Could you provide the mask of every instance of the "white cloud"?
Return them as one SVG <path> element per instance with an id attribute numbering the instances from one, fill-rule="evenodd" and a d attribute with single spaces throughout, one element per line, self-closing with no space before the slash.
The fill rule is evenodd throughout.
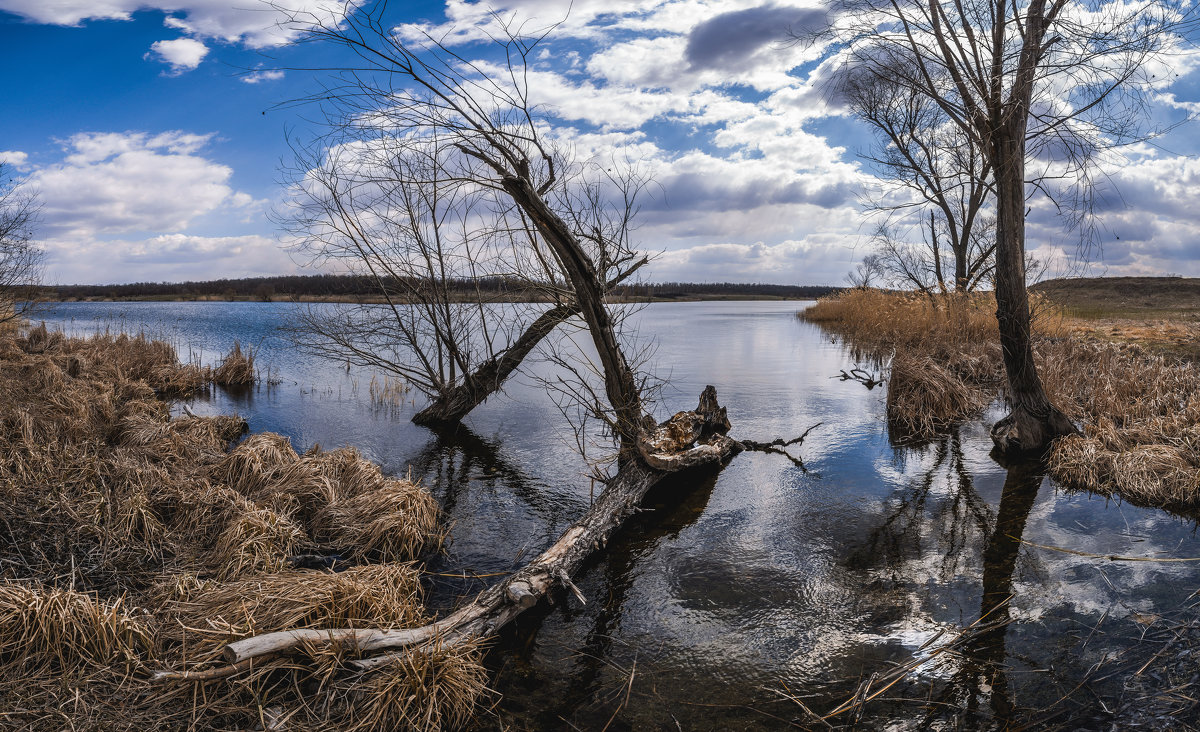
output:
<path id="1" fill-rule="evenodd" d="M 10 166 L 18 170 L 25 169 L 28 164 L 28 154 L 21 151 L 6 151 L 0 150 L 0 165 Z"/>
<path id="2" fill-rule="evenodd" d="M 196 219 L 224 207 L 246 207 L 249 196 L 238 196 L 228 183 L 233 170 L 197 154 L 211 137 L 177 131 L 153 135 L 142 133 L 81 133 L 66 142 L 63 161 L 34 170 L 29 182 L 39 190 L 43 205 L 42 218 L 46 234 L 52 238 L 71 233 L 75 238 L 108 234 L 127 234 L 133 232 L 180 232 Z"/>
<path id="3" fill-rule="evenodd" d="M 47 252 L 47 281 L 64 284 L 202 279 L 295 271 L 295 267 L 273 237 L 261 232 L 263 201 L 230 186 L 233 169 L 203 156 L 213 136 L 177 131 L 154 134 L 139 132 L 77 134 L 63 143 L 63 157 L 56 163 L 32 168 L 28 182 L 38 190 L 42 205 L 39 243 Z M 198 234 L 196 229 L 231 228 L 233 235 Z M 239 234 L 237 228 L 258 232 Z"/>
<path id="4" fill-rule="evenodd" d="M 171 65 L 172 71 L 177 74 L 196 68 L 207 54 L 209 50 L 202 42 L 189 38 L 159 41 L 152 44 L 151 51 L 162 61 Z"/>
<path id="5" fill-rule="evenodd" d="M 240 77 L 240 80 L 245 83 L 252 84 L 256 84 L 267 81 L 275 81 L 284 78 L 285 72 L 281 70 L 258 70 Z"/>
<path id="6" fill-rule="evenodd" d="M 255 49 L 279 45 L 296 37 L 297 29 L 284 25 L 287 14 L 260 0 L 233 2 L 226 0 L 179 0 L 172 2 L 149 0 L 0 0 L 0 8 L 37 23 L 76 26 L 87 20 L 129 20 L 133 11 L 156 9 L 166 14 L 165 25 L 181 30 L 190 36 L 244 44 Z M 361 4 L 361 0 L 294 0 L 285 4 L 289 9 L 304 13 L 311 13 L 326 19 L 335 19 L 344 8 Z"/>
<path id="7" fill-rule="evenodd" d="M 667 251 L 654 261 L 650 279 L 659 280 L 752 282 L 782 284 L 807 283 L 838 283 L 860 255 L 847 246 L 844 237 L 821 233 L 798 240 L 787 239 L 770 245 L 764 242 L 705 244 Z"/>
<path id="8" fill-rule="evenodd" d="M 249 235 L 210 237 L 178 233 L 160 235 L 139 239 L 99 239 L 69 236 L 40 241 L 48 256 L 46 281 L 58 284 L 107 284 L 143 281 L 191 281 L 216 279 L 233 276 L 254 276 L 298 272 L 299 268 L 272 237 L 253 234 Z"/>

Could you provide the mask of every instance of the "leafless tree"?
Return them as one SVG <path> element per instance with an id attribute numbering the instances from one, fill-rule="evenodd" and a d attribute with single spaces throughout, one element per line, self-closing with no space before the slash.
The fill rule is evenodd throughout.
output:
<path id="1" fill-rule="evenodd" d="M 343 125 L 330 119 L 330 134 L 307 145 L 293 144 L 295 161 L 288 173 L 291 195 L 276 217 L 295 240 L 297 248 L 317 264 L 330 264 L 371 277 L 382 303 L 309 308 L 293 330 L 293 338 L 309 351 L 395 373 L 426 395 L 431 402 L 412 418 L 421 425 L 455 423 L 497 390 L 551 331 L 580 312 L 578 304 L 536 231 L 503 195 L 468 178 L 470 164 L 451 138 Z M 596 191 L 599 185 L 577 184 L 572 215 L 587 221 L 608 287 L 632 275 L 646 260 L 630 248 L 630 225 L 643 179 L 632 176 L 619 180 L 617 202 Z"/>
<path id="2" fill-rule="evenodd" d="M 864 256 L 862 260 L 847 274 L 846 280 L 851 287 L 863 289 L 869 288 L 884 275 L 884 268 L 881 255 L 875 251 Z"/>
<path id="3" fill-rule="evenodd" d="M 884 193 L 868 200 L 868 208 L 886 217 L 872 236 L 883 272 L 894 286 L 913 287 L 928 294 L 971 291 L 987 278 L 993 268 L 995 245 L 988 206 L 992 175 L 988 161 L 967 135 L 950 121 L 934 101 L 899 80 L 850 65 L 830 83 L 828 92 L 843 99 L 853 114 L 868 123 L 876 133 L 876 144 L 864 155 L 890 185 Z M 913 241 L 912 232 L 919 233 L 919 243 Z"/>
<path id="4" fill-rule="evenodd" d="M 44 252 L 34 244 L 32 239 L 40 208 L 37 197 L 22 180 L 14 179 L 6 164 L 0 163 L 0 324 L 15 319 L 25 314 L 36 297 L 41 281 Z"/>
<path id="5" fill-rule="evenodd" d="M 997 313 L 1012 412 L 993 427 L 992 436 L 998 448 L 1006 452 L 1040 451 L 1055 437 L 1075 431 L 1073 425 L 1047 398 L 1033 361 L 1029 301 L 1025 283 L 1026 180 L 1038 179 L 1037 190 L 1052 198 L 1058 194 L 1051 180 L 1084 182 L 1076 191 L 1086 191 L 1087 175 L 1104 149 L 1144 134 L 1139 123 L 1154 84 L 1146 65 L 1177 47 L 1179 36 L 1195 23 L 1195 10 L 1187 0 L 1152 0 L 1131 4 L 1089 0 L 835 0 L 833 30 L 848 63 L 860 73 L 891 81 L 932 102 L 978 151 L 993 177 L 996 212 L 996 289 Z M 1030 163 L 1043 166 L 1036 176 L 1026 174 Z"/>

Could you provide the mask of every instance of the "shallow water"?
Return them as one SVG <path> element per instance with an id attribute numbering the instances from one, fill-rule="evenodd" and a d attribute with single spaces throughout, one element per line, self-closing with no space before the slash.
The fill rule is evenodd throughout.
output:
<path id="1" fill-rule="evenodd" d="M 799 450 L 803 466 L 777 454 L 738 455 L 717 477 L 686 479 L 651 493 L 654 510 L 639 514 L 584 569 L 576 582 L 587 599 L 536 608 L 506 632 L 488 659 L 503 701 L 481 724 L 550 729 L 774 729 L 806 719 L 799 702 L 824 714 L 852 695 L 862 679 L 912 660 L 984 615 L 1014 622 L 922 667 L 866 707 L 861 728 L 991 727 L 1009 718 L 1038 721 L 1038 710 L 1052 705 L 1053 723 L 1088 729 L 1121 723 L 1120 695 L 1126 676 L 1084 679 L 1092 665 L 1129 647 L 1149 617 L 1177 612 L 1200 585 L 1197 563 L 1121 562 L 1040 548 L 1034 544 L 1102 555 L 1200 557 L 1193 522 L 1089 495 L 1064 493 L 1028 466 L 1005 470 L 989 457 L 990 442 L 980 422 L 921 447 L 892 446 L 883 419 L 883 390 L 830 378 L 854 363 L 843 347 L 793 315 L 804 305 L 793 302 L 655 303 L 634 316 L 642 337 L 658 345 L 659 371 L 671 377 L 654 412 L 659 419 L 694 406 L 703 385 L 714 384 L 738 435 L 755 439 L 792 438 L 820 421 Z M 192 403 L 197 413 L 241 413 L 254 429 L 285 433 L 297 449 L 354 445 L 393 474 L 412 470 L 439 498 L 453 527 L 450 550 L 430 567 L 443 574 L 489 575 L 514 570 L 553 541 L 588 505 L 591 486 L 560 413 L 535 381 L 519 377 L 452 433 L 436 434 L 408 422 L 421 397 L 397 407 L 373 407 L 367 391 L 373 374 L 299 354 L 276 330 L 301 306 L 282 303 L 63 303 L 41 311 L 49 326 L 84 334 L 107 329 L 145 332 L 175 342 L 182 356 L 214 363 L 237 339 L 258 349 L 258 360 L 278 383 L 235 395 L 216 389 Z M 444 609 L 493 580 L 432 577 L 430 600 Z"/>

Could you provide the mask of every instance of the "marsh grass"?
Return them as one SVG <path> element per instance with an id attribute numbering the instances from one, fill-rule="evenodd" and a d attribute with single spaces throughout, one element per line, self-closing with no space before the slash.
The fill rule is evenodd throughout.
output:
<path id="1" fill-rule="evenodd" d="M 222 386 L 231 387 L 245 387 L 253 385 L 256 381 L 255 356 L 252 351 L 243 351 L 239 342 L 235 341 L 234 345 L 230 352 L 212 372 L 211 376 L 212 382 Z"/>
<path id="2" fill-rule="evenodd" d="M 404 405 L 410 386 L 403 380 L 386 375 L 381 378 L 373 375 L 368 388 L 369 396 L 372 406 L 379 407 L 398 408 Z"/>
<path id="3" fill-rule="evenodd" d="M 427 621 L 414 561 L 442 540 L 435 501 L 418 484 L 388 478 L 353 449 L 297 454 L 285 437 L 257 434 L 234 446 L 247 427 L 239 417 L 172 417 L 163 396 L 186 394 L 208 382 L 210 371 L 179 363 L 172 346 L 140 337 L 107 334 L 85 339 L 68 338 L 40 327 L 0 334 L 0 499 L 5 507 L 0 527 L 0 727 L 33 730 L 88 729 L 263 729 L 268 717 L 287 720 L 288 729 L 390 729 L 393 723 L 413 729 L 441 729 L 465 720 L 483 692 L 484 675 L 476 648 L 425 649 L 393 666 L 366 674 L 349 671 L 342 662 L 357 655 L 354 649 L 320 650 L 277 659 L 227 679 L 173 685 L 150 682 L 152 671 L 211 668 L 225 641 L 252 633 L 303 627 L 407 627 Z M 351 555 L 359 565 L 340 573 L 288 568 L 289 556 L 323 549 Z"/>
<path id="4" fill-rule="evenodd" d="M 1200 364 L 1155 352 L 1135 343 L 1101 341 L 1090 328 L 1083 335 L 1050 301 L 1032 296 L 1034 349 L 1040 375 L 1050 400 L 1082 427 L 1082 434 L 1056 440 L 1048 456 L 1049 473 L 1063 486 L 1121 496 L 1133 502 L 1193 512 L 1200 508 Z M 866 290 L 853 290 L 817 303 L 799 316 L 840 335 L 857 354 L 889 365 L 886 417 L 900 439 L 927 439 L 946 427 L 980 412 L 1004 393 L 1005 383 L 994 313 L 994 298 L 989 294 L 940 298 Z"/>

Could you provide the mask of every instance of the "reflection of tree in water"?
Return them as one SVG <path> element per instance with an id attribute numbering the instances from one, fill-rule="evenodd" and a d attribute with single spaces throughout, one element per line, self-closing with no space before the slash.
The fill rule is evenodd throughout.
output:
<path id="1" fill-rule="evenodd" d="M 956 723 L 970 729 L 1004 724 L 1013 717 L 1015 706 L 1006 671 L 1006 631 L 1010 618 L 1009 603 L 1023 532 L 1044 475 L 1039 465 L 1019 465 L 1009 468 L 996 513 L 979 494 L 965 462 L 960 435 L 955 430 L 927 446 L 930 455 L 928 465 L 915 473 L 915 477 L 887 501 L 881 522 L 868 535 L 865 543 L 848 559 L 851 567 L 880 576 L 873 588 L 890 587 L 896 592 L 910 592 L 929 583 L 928 566 L 922 559 L 934 555 L 940 563 L 939 580 L 944 583 L 970 575 L 982 563 L 982 594 L 978 613 L 994 628 L 972 636 L 956 655 L 951 676 L 929 691 L 927 725 L 951 715 Z"/>
<path id="2" fill-rule="evenodd" d="M 564 593 L 555 607 L 527 613 L 502 634 L 501 643 L 491 659 L 502 663 L 494 685 L 507 699 L 518 695 L 533 700 L 535 728 L 560 729 L 568 719 L 582 730 L 604 725 L 626 696 L 623 686 L 636 657 L 637 667 L 632 694 L 637 697 L 637 688 L 653 681 L 653 658 L 646 655 L 651 649 L 628 646 L 618 639 L 623 613 L 638 575 L 636 568 L 664 542 L 675 538 L 703 514 L 717 480 L 717 474 L 695 476 L 686 473 L 669 479 L 648 494 L 642 505 L 653 510 L 637 513 L 613 537 L 604 552 L 592 555 L 575 580 L 589 601 L 582 609 Z M 530 659 L 537 646 L 537 636 L 549 616 L 560 612 L 566 625 L 590 621 L 590 627 L 581 645 L 560 650 L 571 662 L 562 666 L 564 678 L 547 679 L 534 669 Z M 618 722 L 611 729 L 629 727 Z"/>
<path id="3" fill-rule="evenodd" d="M 983 550 L 982 596 L 979 615 L 996 624 L 996 628 L 972 637 L 962 650 L 963 662 L 941 693 L 941 701 L 961 711 L 960 718 L 969 727 L 990 716 L 994 725 L 1004 728 L 1012 719 L 1017 709 L 1008 682 L 1006 641 L 1015 569 L 1027 520 L 1036 499 L 1044 474 L 1041 465 L 1014 465 L 1008 469 L 994 528 Z M 990 708 L 990 715 L 979 708 L 986 698 Z"/>
<path id="4" fill-rule="evenodd" d="M 647 510 L 630 517 L 604 550 L 592 556 L 575 579 L 589 601 L 582 607 L 562 593 L 553 607 L 544 605 L 529 611 L 503 631 L 487 662 L 495 673 L 493 685 L 508 701 L 505 712 L 519 711 L 515 700 L 529 700 L 530 713 L 539 728 L 560 728 L 565 718 L 595 716 L 602 727 L 618 703 L 611 691 L 635 654 L 646 651 L 623 646 L 618 639 L 622 614 L 637 576 L 637 566 L 663 542 L 675 537 L 702 516 L 718 476 L 686 473 L 668 479 L 649 493 L 641 505 Z M 463 423 L 435 435 L 410 462 L 414 477 L 423 481 L 438 499 L 450 523 L 479 509 L 467 496 L 474 482 L 484 481 L 499 486 L 523 503 L 532 517 L 546 526 L 564 525 L 586 510 L 586 501 L 548 492 L 544 485 L 532 479 L 517 463 L 506 458 L 501 443 L 480 436 Z M 567 625 L 590 621 L 590 628 L 580 646 L 560 649 L 571 661 L 552 664 L 551 673 L 563 668 L 567 678 L 546 678 L 533 662 L 542 625 L 558 614 Z M 434 576 L 430 577 L 431 591 L 447 606 L 497 580 Z M 427 567 L 433 572 L 453 575 L 460 570 L 453 557 L 434 557 Z M 650 675 L 649 658 L 638 655 L 637 684 Z"/>
<path id="5" fill-rule="evenodd" d="M 464 501 L 474 483 L 483 490 L 502 487 L 503 491 L 525 505 L 526 513 L 535 524 L 547 530 L 564 525 L 586 510 L 586 504 L 577 498 L 547 491 L 544 485 L 530 478 L 520 466 L 506 457 L 500 442 L 481 437 L 463 423 L 434 432 L 434 437 L 409 462 L 413 478 L 421 481 L 439 501 L 446 523 L 451 526 L 475 516 L 480 509 L 475 500 Z M 448 610 L 498 580 L 495 576 L 475 576 L 469 571 L 465 572 L 460 560 L 452 555 L 436 554 L 427 561 L 427 605 Z M 496 557 L 501 562 L 512 562 L 513 568 L 522 563 L 523 556 L 515 553 L 507 557 Z M 536 552 L 538 546 L 525 548 Z"/>
<path id="6" fill-rule="evenodd" d="M 885 570 L 893 576 L 904 574 L 905 568 L 928 552 L 936 551 L 941 560 L 942 580 L 954 577 L 973 564 L 971 554 L 991 534 L 992 510 L 976 490 L 972 476 L 966 468 L 960 433 L 955 430 L 927 446 L 933 455 L 932 463 L 904 488 L 891 497 L 885 507 L 884 517 L 879 526 L 870 532 L 864 545 L 849 558 L 849 567 L 865 570 Z M 910 578 L 923 584 L 927 577 Z"/>
<path id="7" fill-rule="evenodd" d="M 410 462 L 414 477 L 421 479 L 441 502 L 442 509 L 452 520 L 458 510 L 458 504 L 473 479 L 485 480 L 503 485 L 510 493 L 526 504 L 533 514 L 550 524 L 558 524 L 572 519 L 586 509 L 586 505 L 577 500 L 559 495 L 550 496 L 516 464 L 506 458 L 499 443 L 480 436 L 462 423 L 434 432 L 435 438 L 427 443 Z M 471 506 L 463 510 L 474 511 L 477 507 Z"/>

